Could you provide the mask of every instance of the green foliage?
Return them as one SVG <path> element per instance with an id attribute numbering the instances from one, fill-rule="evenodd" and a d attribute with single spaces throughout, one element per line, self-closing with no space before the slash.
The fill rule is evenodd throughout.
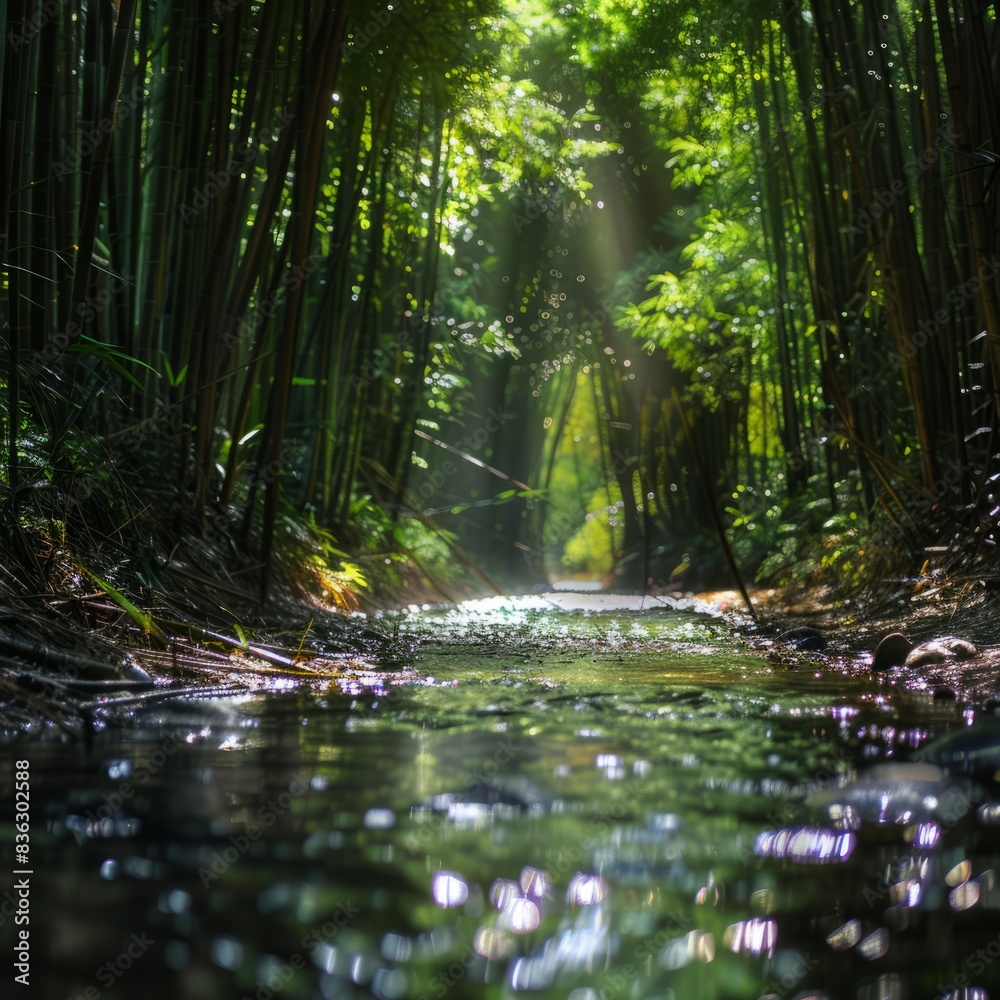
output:
<path id="1" fill-rule="evenodd" d="M 836 484 L 833 498 L 825 494 L 826 484 L 820 477 L 813 477 L 806 489 L 792 496 L 743 484 L 738 485 L 726 510 L 730 518 L 732 545 L 740 563 L 758 584 L 779 586 L 802 580 L 833 581 L 846 586 L 856 586 L 868 573 L 867 548 L 862 531 L 865 522 L 858 474 L 853 473 Z"/>
<path id="2" fill-rule="evenodd" d="M 622 533 L 621 528 L 622 505 L 620 501 L 608 503 L 608 491 L 602 488 L 594 492 L 588 501 L 584 523 L 567 539 L 562 552 L 561 563 L 566 569 L 600 578 L 606 577 L 614 567 L 616 552 L 620 549 Z"/>
<path id="3" fill-rule="evenodd" d="M 58 492 L 79 478 L 114 504 L 127 495 L 126 462 L 111 443 L 140 426 L 169 476 L 178 521 L 202 525 L 218 511 L 269 562 L 274 539 L 297 523 L 323 568 L 356 585 L 370 573 L 351 553 L 408 552 L 444 567 L 458 540 L 411 506 L 436 510 L 464 540 L 497 539 L 515 562 L 524 551 L 598 574 L 627 559 L 666 579 L 708 560 L 712 525 L 704 495 L 739 495 L 729 513 L 739 558 L 771 575 L 809 559 L 786 527 L 795 516 L 841 540 L 815 559 L 837 572 L 860 551 L 856 522 L 879 502 L 900 517 L 900 483 L 932 489 L 958 444 L 965 479 L 987 484 L 994 459 L 980 439 L 1000 367 L 997 300 L 995 274 L 983 271 L 997 228 L 988 164 L 995 104 L 984 59 L 958 15 L 925 18 L 907 4 L 876 19 L 863 4 L 781 8 L 520 0 L 422 0 L 386 8 L 371 0 L 350 6 L 276 4 L 138 5 L 124 51 L 114 44 L 114 8 L 75 1 L 59 5 L 46 32 L 8 49 L 1 124 L 9 163 L 0 200 L 6 206 L 0 382 L 5 418 L 3 483 L 11 493 L 45 482 Z M 465 463 L 443 474 L 439 443 Z M 825 496 L 831 482 L 851 482 L 847 500 Z M 966 504 L 966 487 L 947 487 L 947 504 Z M 88 128 L 114 110 L 114 129 Z M 437 476 L 432 499 L 414 493 Z"/>

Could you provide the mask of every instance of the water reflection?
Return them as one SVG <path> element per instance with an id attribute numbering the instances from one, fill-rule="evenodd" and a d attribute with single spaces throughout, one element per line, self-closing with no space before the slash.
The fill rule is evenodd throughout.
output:
<path id="1" fill-rule="evenodd" d="M 696 961 L 709 964 L 715 957 L 715 943 L 713 934 L 698 930 L 692 930 L 682 937 L 667 943 L 659 953 L 657 960 L 660 967 L 666 970 L 677 970 Z M 733 951 L 738 951 L 740 947 L 734 947 Z"/>
<path id="2" fill-rule="evenodd" d="M 406 671 L 410 684 L 359 674 L 323 693 L 309 687 L 226 702 L 163 704 L 123 732 L 104 731 L 89 748 L 39 742 L 18 751 L 31 759 L 37 871 L 31 903 L 39 920 L 36 970 L 45 996 L 76 997 L 103 986 L 95 971 L 144 934 L 153 944 L 120 975 L 122 995 L 191 998 L 472 998 L 503 1000 L 523 994 L 563 1000 L 930 997 L 963 989 L 981 998 L 1000 962 L 977 973 L 966 957 L 995 944 L 1000 795 L 983 765 L 965 777 L 965 761 L 990 759 L 992 734 L 943 745 L 947 759 L 903 760 L 963 719 L 962 710 L 883 691 L 863 673 L 781 673 L 759 659 L 719 653 L 720 624 L 687 611 L 604 609 L 577 616 L 498 602 L 480 619 L 444 615 L 432 626 L 437 638 Z"/>
<path id="3" fill-rule="evenodd" d="M 954 779 L 943 768 L 921 763 L 874 764 L 861 774 L 853 772 L 844 775 L 815 792 L 808 798 L 811 805 L 825 807 L 828 814 L 840 827 L 853 828 L 862 820 L 879 824 L 909 824 L 941 819 L 951 825 L 969 811 L 972 797 L 980 794 L 977 788 L 966 781 Z"/>
<path id="4" fill-rule="evenodd" d="M 607 885 L 599 875 L 589 875 L 578 872 L 571 880 L 567 890 L 567 901 L 578 906 L 591 906 L 602 902 L 607 897 Z"/>
<path id="5" fill-rule="evenodd" d="M 839 926 L 826 937 L 826 941 L 830 948 L 836 951 L 845 951 L 857 945 L 861 939 L 862 931 L 861 922 L 857 919 L 852 919 Z"/>
<path id="6" fill-rule="evenodd" d="M 724 936 L 724 943 L 735 953 L 741 952 L 755 956 L 766 955 L 773 958 L 777 938 L 778 926 L 774 919 L 754 918 L 738 922 L 727 927 Z"/>
<path id="7" fill-rule="evenodd" d="M 469 894 L 468 886 L 462 878 L 450 872 L 440 871 L 433 874 L 431 892 L 436 904 L 443 908 L 454 908 L 462 905 L 467 901 Z"/>
<path id="8" fill-rule="evenodd" d="M 754 845 L 754 852 L 762 857 L 785 858 L 804 863 L 833 863 L 847 861 L 855 847 L 856 839 L 852 833 L 838 833 L 827 830 L 802 827 L 761 832 Z"/>

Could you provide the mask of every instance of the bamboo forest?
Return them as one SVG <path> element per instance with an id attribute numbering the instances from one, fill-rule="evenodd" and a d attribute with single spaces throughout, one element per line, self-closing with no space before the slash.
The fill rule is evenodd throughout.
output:
<path id="1" fill-rule="evenodd" d="M 5 990 L 45 998 L 509 1000 L 523 993 L 547 1000 L 987 1000 L 1000 994 L 1000 678 L 1000 26 L 991 0 L 509 0 L 0 0 L 0 854 L 0 932 Z"/>

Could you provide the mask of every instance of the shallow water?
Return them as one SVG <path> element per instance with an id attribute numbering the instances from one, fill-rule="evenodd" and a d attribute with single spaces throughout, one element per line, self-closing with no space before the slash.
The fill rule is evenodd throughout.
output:
<path id="1" fill-rule="evenodd" d="M 130 728 L 100 731 L 86 747 L 46 734 L 10 746 L 2 768 L 3 871 L 13 869 L 14 761 L 28 761 L 31 792 L 30 995 L 45 997 L 326 998 L 537 997 L 599 1000 L 616 998 L 935 997 L 969 985 L 1000 993 L 999 792 L 987 774 L 972 782 L 908 761 L 933 738 L 977 720 L 973 708 L 900 687 L 840 660 L 804 656 L 794 668 L 772 663 L 735 643 L 730 625 L 693 607 L 562 594 L 480 602 L 453 611 L 415 610 L 396 624 L 421 642 L 411 661 L 387 673 L 355 672 L 321 692 L 299 681 L 239 699 L 162 703 L 135 717 Z M 12 980 L 16 875 L 0 883 L 4 985 Z"/>

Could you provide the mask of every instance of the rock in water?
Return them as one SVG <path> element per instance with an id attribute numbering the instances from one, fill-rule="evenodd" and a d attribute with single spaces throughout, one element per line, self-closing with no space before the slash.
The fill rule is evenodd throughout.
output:
<path id="1" fill-rule="evenodd" d="M 786 631 L 778 635 L 777 640 L 803 651 L 823 651 L 826 646 L 826 641 L 818 631 L 809 627 L 798 627 Z"/>
<path id="2" fill-rule="evenodd" d="M 916 646 L 906 657 L 905 665 L 912 666 L 933 663 L 939 663 L 954 659 L 962 660 L 977 656 L 977 650 L 975 646 L 966 640 L 955 637 L 943 637 Z"/>
<path id="3" fill-rule="evenodd" d="M 899 631 L 885 636 L 879 643 L 875 650 L 872 663 L 873 669 L 885 669 L 895 666 L 919 666 L 942 663 L 947 661 L 968 659 L 977 655 L 977 649 L 971 642 L 957 637 L 946 636 L 915 645 Z"/>
<path id="4" fill-rule="evenodd" d="M 901 632 L 895 632 L 887 635 L 881 640 L 874 651 L 872 667 L 877 670 L 885 669 L 904 664 L 907 656 L 914 646 Z"/>
<path id="5" fill-rule="evenodd" d="M 952 778 L 941 768 L 925 761 L 876 764 L 865 772 L 843 775 L 814 792 L 806 800 L 810 806 L 823 808 L 836 825 L 852 828 L 860 821 L 882 824 L 919 822 L 934 819 L 952 822 L 969 811 L 971 802 L 968 790 Z"/>

